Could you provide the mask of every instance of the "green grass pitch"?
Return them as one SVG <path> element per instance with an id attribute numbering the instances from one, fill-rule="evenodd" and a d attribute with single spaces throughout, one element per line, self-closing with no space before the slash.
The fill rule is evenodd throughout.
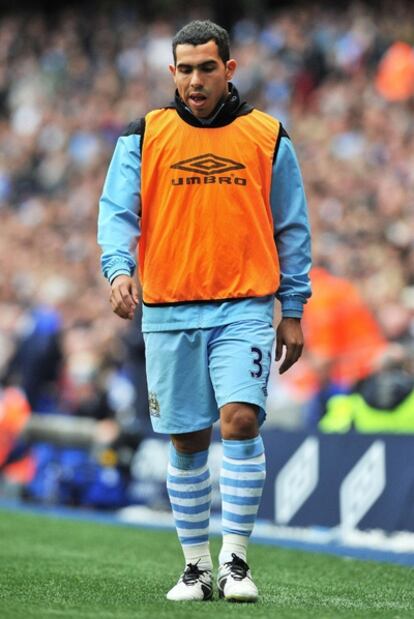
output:
<path id="1" fill-rule="evenodd" d="M 173 533 L 81 521 L 73 521 L 29 514 L 0 511 L 0 618 L 5 619 L 57 618 L 98 619 L 172 619 L 219 619 L 223 617 L 281 619 L 394 618 L 414 618 L 414 590 L 412 569 L 393 565 L 359 561 L 252 544 L 249 553 L 249 561 L 262 597 L 257 605 L 227 603 L 215 596 L 214 601 L 203 603 L 172 603 L 165 600 L 165 593 L 175 582 L 183 565 L 181 551 Z M 218 554 L 219 541 L 216 537 L 212 542 L 214 557 Z"/>

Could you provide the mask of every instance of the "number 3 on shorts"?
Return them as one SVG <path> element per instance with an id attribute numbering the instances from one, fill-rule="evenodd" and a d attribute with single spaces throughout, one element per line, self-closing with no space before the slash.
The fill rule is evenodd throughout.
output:
<path id="1" fill-rule="evenodd" d="M 253 360 L 253 364 L 256 368 L 257 369 L 251 371 L 251 376 L 255 378 L 260 378 L 262 375 L 263 371 L 262 360 L 263 356 L 262 352 L 259 348 L 255 347 L 251 347 L 251 351 L 254 356 Z"/>

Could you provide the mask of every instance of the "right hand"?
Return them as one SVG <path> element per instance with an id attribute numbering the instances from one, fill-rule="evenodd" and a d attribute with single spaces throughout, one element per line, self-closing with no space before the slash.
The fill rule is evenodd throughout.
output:
<path id="1" fill-rule="evenodd" d="M 112 292 L 111 290 L 110 302 L 114 313 L 124 319 L 132 320 L 133 318 L 135 309 L 139 301 L 138 290 L 137 284 L 132 277 L 125 275 L 118 275 L 113 281 L 111 285 Z"/>

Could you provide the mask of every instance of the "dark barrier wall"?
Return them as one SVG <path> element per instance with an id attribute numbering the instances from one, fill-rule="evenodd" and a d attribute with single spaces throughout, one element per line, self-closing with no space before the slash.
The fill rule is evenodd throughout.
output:
<path id="1" fill-rule="evenodd" d="M 375 435 L 311 435 L 300 432 L 284 432 L 276 430 L 269 430 L 262 433 L 266 448 L 267 478 L 259 516 L 281 525 L 301 527 L 314 526 L 371 529 L 379 528 L 388 531 L 414 531 L 414 437 Z M 153 505 L 166 498 L 164 484 L 167 461 L 167 442 L 160 437 L 144 439 L 137 453 L 133 467 L 132 493 L 137 501 Z M 217 436 L 210 449 L 210 460 L 213 482 L 213 511 L 220 510 L 220 498 L 218 484 L 221 455 L 221 447 Z"/>
<path id="2" fill-rule="evenodd" d="M 351 528 L 369 529 L 380 528 L 388 531 L 403 530 L 414 530 L 414 437 L 351 434 L 345 435 L 318 435 L 310 436 L 303 433 L 284 433 L 277 431 L 267 431 L 263 435 L 267 451 L 267 481 L 260 515 L 264 518 L 273 519 L 278 523 L 293 526 L 321 525 L 330 527 L 340 525 Z"/>

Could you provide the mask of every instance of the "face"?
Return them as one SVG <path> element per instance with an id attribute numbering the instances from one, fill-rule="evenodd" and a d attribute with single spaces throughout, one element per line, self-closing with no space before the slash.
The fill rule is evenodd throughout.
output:
<path id="1" fill-rule="evenodd" d="M 236 61 L 232 59 L 224 63 L 219 54 L 216 42 L 212 40 L 204 44 L 194 46 L 190 44 L 179 44 L 176 48 L 176 65 L 170 65 L 169 69 L 175 82 L 180 97 L 197 118 L 208 118 L 213 112 L 218 103 L 228 92 L 228 81 L 232 79 L 236 66 Z"/>

